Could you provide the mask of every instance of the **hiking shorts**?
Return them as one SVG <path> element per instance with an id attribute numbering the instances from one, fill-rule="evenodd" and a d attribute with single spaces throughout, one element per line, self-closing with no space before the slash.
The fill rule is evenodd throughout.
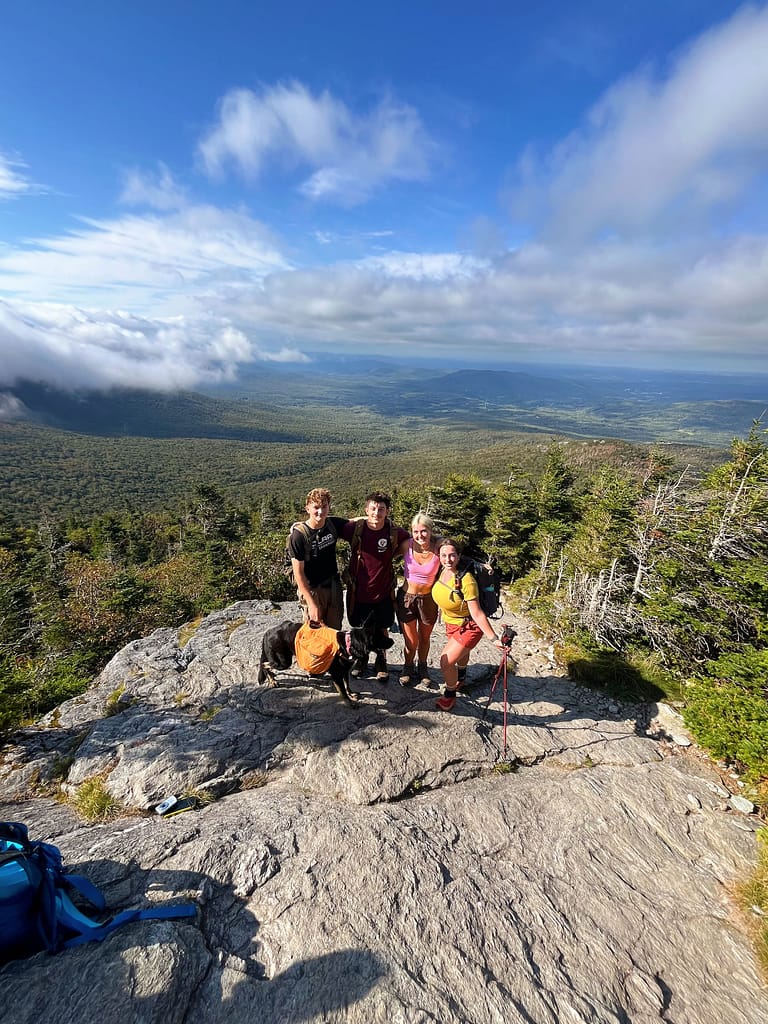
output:
<path id="1" fill-rule="evenodd" d="M 394 606 L 391 597 L 375 603 L 368 603 L 354 602 L 352 608 L 347 607 L 348 617 L 350 625 L 356 627 L 364 625 L 373 626 L 390 629 L 394 622 Z"/>
<path id="2" fill-rule="evenodd" d="M 322 624 L 337 630 L 341 630 L 343 619 L 343 593 L 340 579 L 331 579 L 311 588 L 311 592 L 318 606 Z M 307 609 L 303 596 L 299 593 L 299 600 L 305 621 L 308 617 Z"/>
<path id="3" fill-rule="evenodd" d="M 436 623 L 438 615 L 438 607 L 430 593 L 420 594 L 408 594 L 403 587 L 397 591 L 397 618 L 400 623 L 407 623 L 418 621 L 426 625 L 432 626 Z"/>
<path id="4" fill-rule="evenodd" d="M 464 622 L 456 624 L 446 623 L 446 638 L 455 640 L 463 647 L 469 651 L 476 647 L 484 635 L 479 626 L 471 619 L 466 619 Z"/>

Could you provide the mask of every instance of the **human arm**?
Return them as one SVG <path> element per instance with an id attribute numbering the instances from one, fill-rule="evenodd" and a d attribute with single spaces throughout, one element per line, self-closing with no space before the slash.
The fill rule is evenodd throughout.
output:
<path id="1" fill-rule="evenodd" d="M 311 590 L 306 574 L 303 560 L 292 558 L 291 561 L 294 577 L 298 592 L 306 604 L 309 620 L 313 622 L 321 622 L 319 609 Z"/>
<path id="2" fill-rule="evenodd" d="M 469 598 L 466 601 L 471 618 L 482 631 L 487 639 L 491 640 L 497 648 L 503 650 L 504 646 L 503 642 L 497 635 L 485 612 L 482 609 L 477 599 Z"/>

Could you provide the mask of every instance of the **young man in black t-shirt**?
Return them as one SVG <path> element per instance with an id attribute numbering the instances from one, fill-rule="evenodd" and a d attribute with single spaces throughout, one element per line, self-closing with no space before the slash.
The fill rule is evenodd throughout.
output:
<path id="1" fill-rule="evenodd" d="M 343 593 L 336 560 L 336 541 L 347 522 L 345 518 L 330 516 L 331 494 L 326 488 L 315 488 L 307 494 L 306 505 L 307 519 L 305 523 L 294 526 L 290 535 L 288 547 L 300 602 L 306 617 L 309 621 L 321 623 L 335 629 L 341 629 L 343 618 Z"/>

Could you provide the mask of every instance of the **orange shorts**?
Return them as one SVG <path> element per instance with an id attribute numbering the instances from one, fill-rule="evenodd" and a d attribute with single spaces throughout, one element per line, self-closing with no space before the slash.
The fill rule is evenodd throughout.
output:
<path id="1" fill-rule="evenodd" d="M 484 636 L 483 632 L 477 624 L 471 619 L 467 619 L 463 623 L 455 624 L 446 623 L 446 635 L 447 639 L 454 639 L 463 647 L 468 650 L 473 650 Z"/>

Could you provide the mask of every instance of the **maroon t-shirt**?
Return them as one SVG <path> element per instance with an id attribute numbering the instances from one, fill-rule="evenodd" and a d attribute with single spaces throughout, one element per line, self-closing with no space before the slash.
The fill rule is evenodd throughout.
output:
<path id="1" fill-rule="evenodd" d="M 392 535 L 391 522 L 387 520 L 383 528 L 377 531 L 372 530 L 366 522 L 363 526 L 356 575 L 356 600 L 361 603 L 370 604 L 376 603 L 390 597 L 394 578 L 392 563 L 395 552 L 402 542 L 410 537 L 409 533 L 401 527 L 396 527 L 394 548 L 391 542 Z M 351 542 L 355 530 L 356 522 L 351 520 L 341 529 L 341 538 Z"/>

